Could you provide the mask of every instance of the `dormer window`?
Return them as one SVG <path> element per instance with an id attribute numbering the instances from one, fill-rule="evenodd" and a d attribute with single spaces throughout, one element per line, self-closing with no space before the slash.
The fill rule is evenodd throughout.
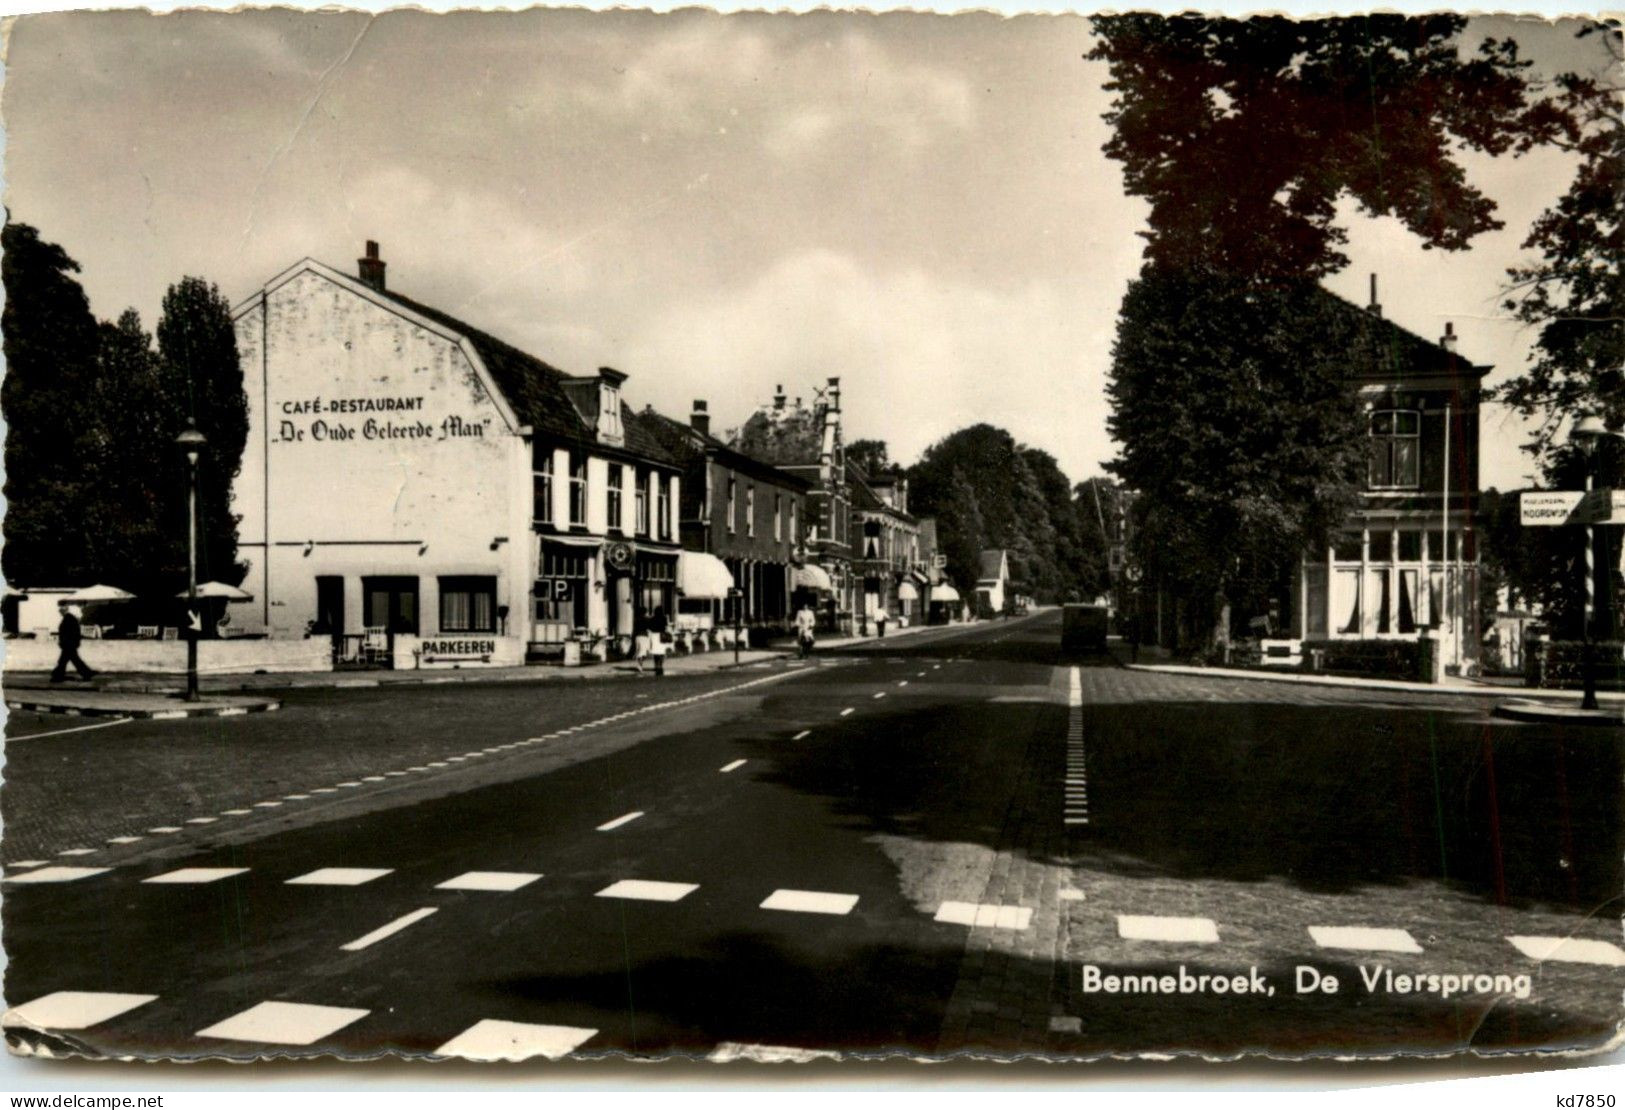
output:
<path id="1" fill-rule="evenodd" d="M 623 425 L 620 387 L 627 376 L 618 371 L 605 367 L 599 370 L 596 429 L 598 442 L 621 447 L 625 440 Z"/>

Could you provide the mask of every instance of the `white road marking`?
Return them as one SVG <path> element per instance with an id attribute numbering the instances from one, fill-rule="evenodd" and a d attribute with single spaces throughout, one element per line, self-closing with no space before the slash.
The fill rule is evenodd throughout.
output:
<path id="1" fill-rule="evenodd" d="M 633 811 L 596 827 L 596 831 L 611 831 L 638 819 L 644 815 L 644 811 Z"/>
<path id="2" fill-rule="evenodd" d="M 884 698 L 887 694 L 883 691 L 874 694 L 873 697 L 876 700 Z"/>
<path id="3" fill-rule="evenodd" d="M 859 901 L 859 895 L 780 888 L 760 904 L 760 908 L 780 911 L 840 915 L 849 914 Z"/>
<path id="4" fill-rule="evenodd" d="M 365 782 L 380 782 L 385 781 L 385 776 L 379 775 L 365 776 L 362 781 Z"/>
<path id="5" fill-rule="evenodd" d="M 284 796 L 283 801 L 293 801 L 308 800 L 310 796 L 309 794 L 299 793 Z"/>
<path id="6" fill-rule="evenodd" d="M 433 768 L 442 768 L 450 765 L 447 761 L 437 761 L 428 763 L 426 767 Z"/>
<path id="7" fill-rule="evenodd" d="M 325 794 L 336 793 L 337 789 L 333 787 L 323 787 L 312 789 L 312 794 Z"/>
<path id="8" fill-rule="evenodd" d="M 1605 941 L 1568 937 L 1538 936 L 1509 936 L 1505 938 L 1524 955 L 1534 960 L 1584 963 L 1611 966 L 1625 966 L 1625 953 L 1619 947 Z"/>
<path id="9" fill-rule="evenodd" d="M 315 870 L 286 881 L 287 885 L 358 886 L 391 873 L 393 869 L 379 869 L 330 867 Z"/>
<path id="10" fill-rule="evenodd" d="M 132 843 L 145 839 L 141 836 L 118 836 L 120 837 L 109 838 L 107 843 L 120 845 Z"/>
<path id="11" fill-rule="evenodd" d="M 841 710 L 839 716 L 845 717 L 853 713 L 854 709 L 852 707 L 848 707 Z"/>
<path id="12" fill-rule="evenodd" d="M 9 1028 L 24 1028 L 54 1030 L 81 1030 L 111 1019 L 156 999 L 158 995 L 102 992 L 56 991 L 10 1010 L 0 1017 L 0 1025 Z"/>
<path id="13" fill-rule="evenodd" d="M 791 739 L 796 740 L 800 740 L 810 735 L 810 730 L 803 730 Z"/>
<path id="14" fill-rule="evenodd" d="M 1318 947 L 1366 951 L 1382 951 L 1412 953 L 1422 953 L 1422 949 L 1406 930 L 1397 928 L 1311 926 L 1307 930 Z"/>
<path id="15" fill-rule="evenodd" d="M 435 889 L 511 892 L 531 884 L 544 876 L 539 873 L 499 872 L 494 871 L 470 871 L 435 885 Z"/>
<path id="16" fill-rule="evenodd" d="M 396 770 L 385 772 L 387 777 L 404 777 L 407 773 L 406 771 Z"/>
<path id="17" fill-rule="evenodd" d="M 1024 930 L 1029 927 L 1033 910 L 1027 907 L 1009 905 L 983 904 L 950 901 L 942 903 L 934 917 L 935 921 L 977 927 L 988 927 L 1011 930 Z"/>
<path id="18" fill-rule="evenodd" d="M 760 1063 L 805 1063 L 822 1059 L 837 1060 L 841 1058 L 839 1053 L 831 1050 L 818 1050 L 799 1047 L 728 1042 L 722 1042 L 706 1058 L 712 1063 L 728 1063 L 738 1060 L 744 1060 Z"/>
<path id="19" fill-rule="evenodd" d="M 941 669 L 941 664 L 934 664 L 931 669 L 934 670 Z"/>
<path id="20" fill-rule="evenodd" d="M 436 1055 L 479 1061 L 521 1061 L 541 1056 L 554 1061 L 566 1056 L 597 1033 L 596 1029 L 554 1025 L 530 1024 L 484 1018 L 434 1051 Z"/>
<path id="21" fill-rule="evenodd" d="M 360 781 L 345 781 L 337 784 L 340 788 L 356 788 L 362 785 Z"/>
<path id="22" fill-rule="evenodd" d="M 212 816 L 198 817 L 187 819 L 186 824 L 197 825 L 203 825 L 218 822 L 219 818 Z"/>
<path id="23" fill-rule="evenodd" d="M 203 884 L 215 882 L 247 872 L 249 868 L 182 868 L 142 880 L 143 884 Z"/>
<path id="24" fill-rule="evenodd" d="M 906 687 L 908 684 L 908 679 L 898 681 L 896 685 L 901 688 L 902 687 Z"/>
<path id="25" fill-rule="evenodd" d="M 1119 936 L 1125 939 L 1180 943 L 1217 943 L 1219 939 L 1215 924 L 1211 919 L 1188 917 L 1119 915 L 1117 919 Z"/>
<path id="26" fill-rule="evenodd" d="M 148 833 L 161 835 L 178 833 L 182 831 L 181 827 L 173 826 L 159 826 L 147 830 Z"/>
<path id="27" fill-rule="evenodd" d="M 255 803 L 253 808 L 276 808 L 281 806 L 285 803 L 279 800 L 269 800 Z"/>
<path id="28" fill-rule="evenodd" d="M 738 759 L 725 765 L 719 769 L 719 773 L 730 773 L 742 766 L 748 761 L 744 759 Z"/>
<path id="29" fill-rule="evenodd" d="M 111 869 L 64 866 L 47 866 L 16 876 L 7 876 L 4 881 L 10 883 L 42 883 L 69 882 L 104 873 Z"/>
<path id="30" fill-rule="evenodd" d="M 73 848 L 64 850 L 58 852 L 59 856 L 75 857 L 93 854 L 100 849 L 94 848 Z"/>
<path id="31" fill-rule="evenodd" d="M 437 912 L 437 907 L 423 907 L 404 915 L 352 941 L 341 946 L 341 950 L 352 952 L 363 950 L 403 930 L 413 924 Z"/>
<path id="32" fill-rule="evenodd" d="M 134 718 L 118 718 L 112 720 L 37 733 L 15 736 L 10 736 L 5 739 L 7 743 L 73 733 L 82 731 L 106 728 L 129 723 Z"/>
<path id="33" fill-rule="evenodd" d="M 199 1031 L 197 1036 L 249 1042 L 292 1045 L 309 1045 L 366 1016 L 370 1010 L 285 1002 L 263 1002 L 245 1011 Z"/>
<path id="34" fill-rule="evenodd" d="M 673 902 L 680 900 L 699 888 L 696 884 L 641 880 L 620 880 L 597 892 L 596 897 Z"/>
<path id="35" fill-rule="evenodd" d="M 252 814 L 252 809 L 240 808 L 238 809 L 229 809 L 221 812 L 223 815 L 236 816 Z"/>
<path id="36" fill-rule="evenodd" d="M 921 671 L 917 673 L 916 677 L 920 677 L 922 678 L 926 676 L 927 672 L 925 671 Z"/>
<path id="37" fill-rule="evenodd" d="M 1070 671 L 1068 702 L 1069 707 L 1081 707 L 1082 701 L 1081 668 L 1073 667 Z"/>
<path id="38" fill-rule="evenodd" d="M 1062 888 L 1059 893 L 1059 897 L 1064 901 L 1084 901 L 1086 896 L 1084 891 L 1074 888 Z"/>

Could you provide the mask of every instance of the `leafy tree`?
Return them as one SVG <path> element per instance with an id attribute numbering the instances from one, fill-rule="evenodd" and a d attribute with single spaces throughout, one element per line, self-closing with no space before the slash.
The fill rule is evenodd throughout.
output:
<path id="1" fill-rule="evenodd" d="M 157 330 L 162 394 L 172 401 L 163 431 L 170 444 L 191 417 L 209 442 L 199 463 L 199 577 L 240 579 L 242 571 L 237 564 L 236 518 L 230 512 L 230 486 L 240 470 L 248 432 L 247 404 L 230 307 L 213 284 L 189 275 L 167 289 Z"/>
<path id="2" fill-rule="evenodd" d="M 85 463 L 97 453 L 97 416 L 91 387 L 96 370 L 97 328 L 83 290 L 72 276 L 81 268 L 60 246 L 42 240 L 34 227 L 9 222 L 0 233 L 6 302 L 1 323 L 7 365 L 0 400 L 7 426 L 3 570 L 8 581 L 19 585 L 86 584 L 93 573 L 89 540 L 94 524 L 83 511 L 92 480 Z"/>
<path id="3" fill-rule="evenodd" d="M 1536 219 L 1523 247 L 1541 252 L 1539 262 L 1509 270 L 1511 285 L 1505 306 L 1523 323 L 1537 330 L 1531 367 L 1501 387 L 1500 397 L 1526 416 L 1541 419 L 1532 447 L 1538 454 L 1552 451 L 1554 435 L 1564 419 L 1595 409 L 1615 428 L 1625 421 L 1625 264 L 1625 222 L 1622 218 L 1622 200 L 1625 196 L 1625 121 L 1619 112 L 1619 85 L 1569 74 L 1560 77 L 1558 102 L 1566 124 L 1554 143 L 1578 156 L 1578 171 L 1563 196 Z M 1616 65 L 1624 53 L 1619 26 L 1592 24 L 1579 33 L 1600 39 Z"/>
<path id="4" fill-rule="evenodd" d="M 1526 65 L 1511 41 L 1487 40 L 1473 58 L 1462 57 L 1458 38 L 1467 20 L 1459 15 L 1372 15 L 1312 20 L 1269 17 L 1238 19 L 1136 14 L 1093 17 L 1098 42 L 1088 57 L 1108 63 L 1115 100 L 1105 117 L 1114 130 L 1104 152 L 1123 164 L 1126 191 L 1150 202 L 1147 261 L 1155 267 L 1211 270 L 1226 276 L 1268 280 L 1324 276 L 1345 266 L 1346 231 L 1335 223 L 1339 198 L 1350 195 L 1368 214 L 1394 216 L 1432 248 L 1463 249 L 1476 234 L 1499 227 L 1492 201 L 1469 183 L 1457 157 L 1465 149 L 1497 154 L 1524 150 L 1556 133 L 1562 114 L 1542 100 L 1527 101 Z"/>
<path id="5" fill-rule="evenodd" d="M 985 525 L 975 491 L 964 472 L 956 468 L 950 473 L 944 498 L 937 504 L 938 534 L 941 551 L 946 557 L 946 575 L 965 599 L 970 599 L 978 576 L 979 558 L 984 540 Z"/>
<path id="6" fill-rule="evenodd" d="M 878 477 L 888 474 L 892 469 L 888 456 L 888 449 L 885 441 L 874 439 L 859 439 L 845 446 L 847 461 L 856 465 L 868 476 Z"/>
<path id="7" fill-rule="evenodd" d="M 1173 585 L 1206 617 L 1212 642 L 1228 639 L 1230 607 L 1239 602 L 1262 607 L 1267 591 L 1291 572 L 1303 550 L 1318 544 L 1354 503 L 1366 444 L 1349 373 L 1351 355 L 1374 343 L 1369 316 L 1307 282 L 1265 291 L 1246 281 L 1147 273 L 1130 285 L 1120 316 L 1108 388 L 1112 409 L 1108 427 L 1123 450 L 1108 468 L 1139 493 L 1138 561 Z"/>

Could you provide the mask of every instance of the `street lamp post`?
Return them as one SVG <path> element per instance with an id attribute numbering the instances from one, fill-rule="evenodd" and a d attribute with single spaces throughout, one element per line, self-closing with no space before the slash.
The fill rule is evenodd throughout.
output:
<path id="1" fill-rule="evenodd" d="M 1595 605 L 1595 525 L 1588 519 L 1586 526 L 1585 561 L 1585 600 L 1582 621 L 1582 640 L 1583 710 L 1597 710 L 1593 628 Z M 1570 432 L 1570 440 L 1585 457 L 1585 488 L 1588 502 L 1593 489 L 1597 446 L 1603 436 L 1610 434 L 1600 417 L 1593 413 L 1582 417 Z"/>
<path id="2" fill-rule="evenodd" d="M 186 455 L 188 466 L 188 594 L 187 678 L 185 700 L 192 702 L 199 701 L 198 676 L 198 640 L 201 630 L 201 623 L 197 610 L 197 505 L 199 457 L 207 438 L 195 427 L 195 421 L 189 418 L 186 429 L 176 437 L 176 444 Z"/>

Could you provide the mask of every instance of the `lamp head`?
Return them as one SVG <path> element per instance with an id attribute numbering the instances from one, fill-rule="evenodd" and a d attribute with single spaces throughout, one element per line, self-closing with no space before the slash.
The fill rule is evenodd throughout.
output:
<path id="1" fill-rule="evenodd" d="M 189 418 L 187 422 L 187 427 L 176 438 L 175 443 L 186 455 L 189 461 L 195 463 L 201 451 L 206 444 L 206 437 L 196 428 L 195 421 Z"/>
<path id="2" fill-rule="evenodd" d="M 1570 442 L 1589 455 L 1594 452 L 1597 444 L 1603 436 L 1611 434 L 1600 416 L 1593 412 L 1585 415 L 1571 428 L 1569 435 Z"/>

